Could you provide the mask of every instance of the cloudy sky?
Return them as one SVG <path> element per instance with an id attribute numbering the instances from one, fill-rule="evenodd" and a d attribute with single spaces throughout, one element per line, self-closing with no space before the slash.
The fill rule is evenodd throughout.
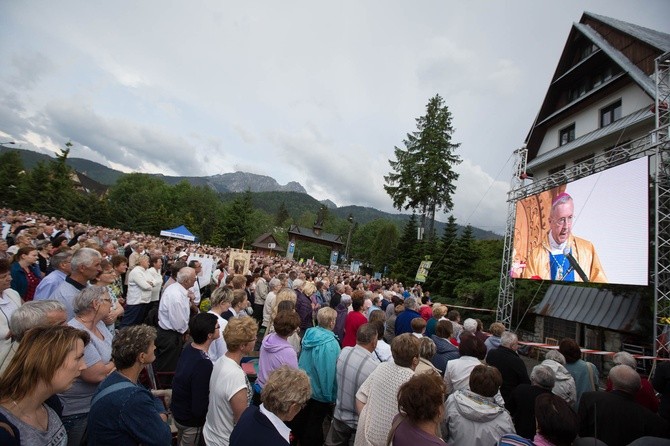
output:
<path id="1" fill-rule="evenodd" d="M 505 200 L 512 168 L 511 152 L 522 144 L 541 103 L 573 22 L 578 22 L 584 10 L 669 32 L 670 3 L 666 0 L 542 1 L 286 1 L 65 1 L 2 0 L 0 10 L 0 142 L 14 140 L 22 148 L 52 153 L 70 140 L 75 144 L 71 156 L 90 159 L 120 170 L 196 176 L 241 171 L 273 176 L 280 184 L 298 180 L 314 198 L 331 200 L 339 206 L 353 204 L 393 211 L 391 201 L 382 188 L 395 145 L 400 146 L 407 132 L 415 131 L 415 118 L 423 114 L 429 98 L 439 93 L 453 114 L 454 142 L 461 143 L 458 186 L 453 213 L 459 221 L 503 233 L 507 206 Z"/>

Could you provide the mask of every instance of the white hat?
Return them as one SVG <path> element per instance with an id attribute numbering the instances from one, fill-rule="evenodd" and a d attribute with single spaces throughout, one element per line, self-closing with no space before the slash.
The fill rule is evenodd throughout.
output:
<path id="1" fill-rule="evenodd" d="M 188 257 L 188 253 L 184 251 L 183 251 L 179 253 L 178 258 L 184 257 Z"/>

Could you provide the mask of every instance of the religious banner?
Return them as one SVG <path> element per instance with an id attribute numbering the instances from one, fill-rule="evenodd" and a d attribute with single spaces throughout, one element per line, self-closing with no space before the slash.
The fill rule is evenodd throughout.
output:
<path id="1" fill-rule="evenodd" d="M 423 260 L 425 261 L 422 261 L 417 271 L 415 279 L 416 282 L 424 283 L 425 282 L 429 272 L 429 270 L 432 264 L 432 261 L 427 260 Z"/>

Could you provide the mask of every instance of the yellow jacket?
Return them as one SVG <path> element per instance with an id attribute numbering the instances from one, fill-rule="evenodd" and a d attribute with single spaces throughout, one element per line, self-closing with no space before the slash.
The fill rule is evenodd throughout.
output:
<path id="1" fill-rule="evenodd" d="M 589 278 L 589 282 L 607 283 L 607 279 L 593 244 L 587 240 L 576 237 L 570 234 L 568 242 L 572 250 L 572 254 L 585 273 Z M 550 261 L 549 233 L 547 232 L 544 237 L 542 244 L 533 250 L 526 262 L 526 266 L 522 273 L 522 278 L 530 278 L 537 276 L 544 280 L 551 280 Z M 574 278 L 576 282 L 582 282 L 581 278 L 575 270 Z"/>

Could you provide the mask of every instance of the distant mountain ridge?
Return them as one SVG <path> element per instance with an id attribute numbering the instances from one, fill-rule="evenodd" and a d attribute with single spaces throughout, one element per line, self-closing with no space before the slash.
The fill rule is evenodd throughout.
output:
<path id="1" fill-rule="evenodd" d="M 243 172 L 235 172 L 202 177 L 168 176 L 160 174 L 150 174 L 173 186 L 184 180 L 195 186 L 208 186 L 220 193 L 224 201 L 231 200 L 237 194 L 249 190 L 254 193 L 253 200 L 254 206 L 272 215 L 276 213 L 281 203 L 285 202 L 286 208 L 291 216 L 298 217 L 305 211 L 317 212 L 320 206 L 325 205 L 333 215 L 346 219 L 350 213 L 359 224 L 364 224 L 377 219 L 387 219 L 395 222 L 401 228 L 410 217 L 410 214 L 391 214 L 373 208 L 353 205 L 341 207 L 329 200 L 319 201 L 309 195 L 301 184 L 293 181 L 281 186 L 273 177 Z M 126 174 L 92 161 L 80 158 L 68 158 L 67 165 L 104 185 L 111 186 L 120 178 Z M 0 154 L 12 150 L 19 150 L 25 168 L 31 169 L 39 162 L 49 162 L 55 158 L 37 152 L 0 145 Z M 473 227 L 473 236 L 478 239 L 502 239 L 500 235 L 493 232 Z M 442 234 L 445 222 L 435 221 L 435 229 L 438 235 Z M 459 233 L 464 228 L 459 224 Z"/>
<path id="2" fill-rule="evenodd" d="M 300 183 L 293 181 L 281 186 L 273 177 L 244 172 L 234 172 L 201 177 L 169 176 L 161 174 L 149 174 L 164 180 L 169 185 L 174 185 L 186 179 L 190 184 L 198 186 L 205 185 L 221 193 L 234 192 L 244 192 L 248 189 L 252 192 L 269 192 L 274 191 L 308 193 Z M 115 170 L 90 160 L 73 157 L 68 157 L 67 164 L 76 170 L 94 179 L 104 185 L 111 186 L 126 173 Z M 0 146 L 0 153 L 10 150 L 19 150 L 25 167 L 31 169 L 40 161 L 46 162 L 55 159 L 48 155 L 26 150 Z"/>

